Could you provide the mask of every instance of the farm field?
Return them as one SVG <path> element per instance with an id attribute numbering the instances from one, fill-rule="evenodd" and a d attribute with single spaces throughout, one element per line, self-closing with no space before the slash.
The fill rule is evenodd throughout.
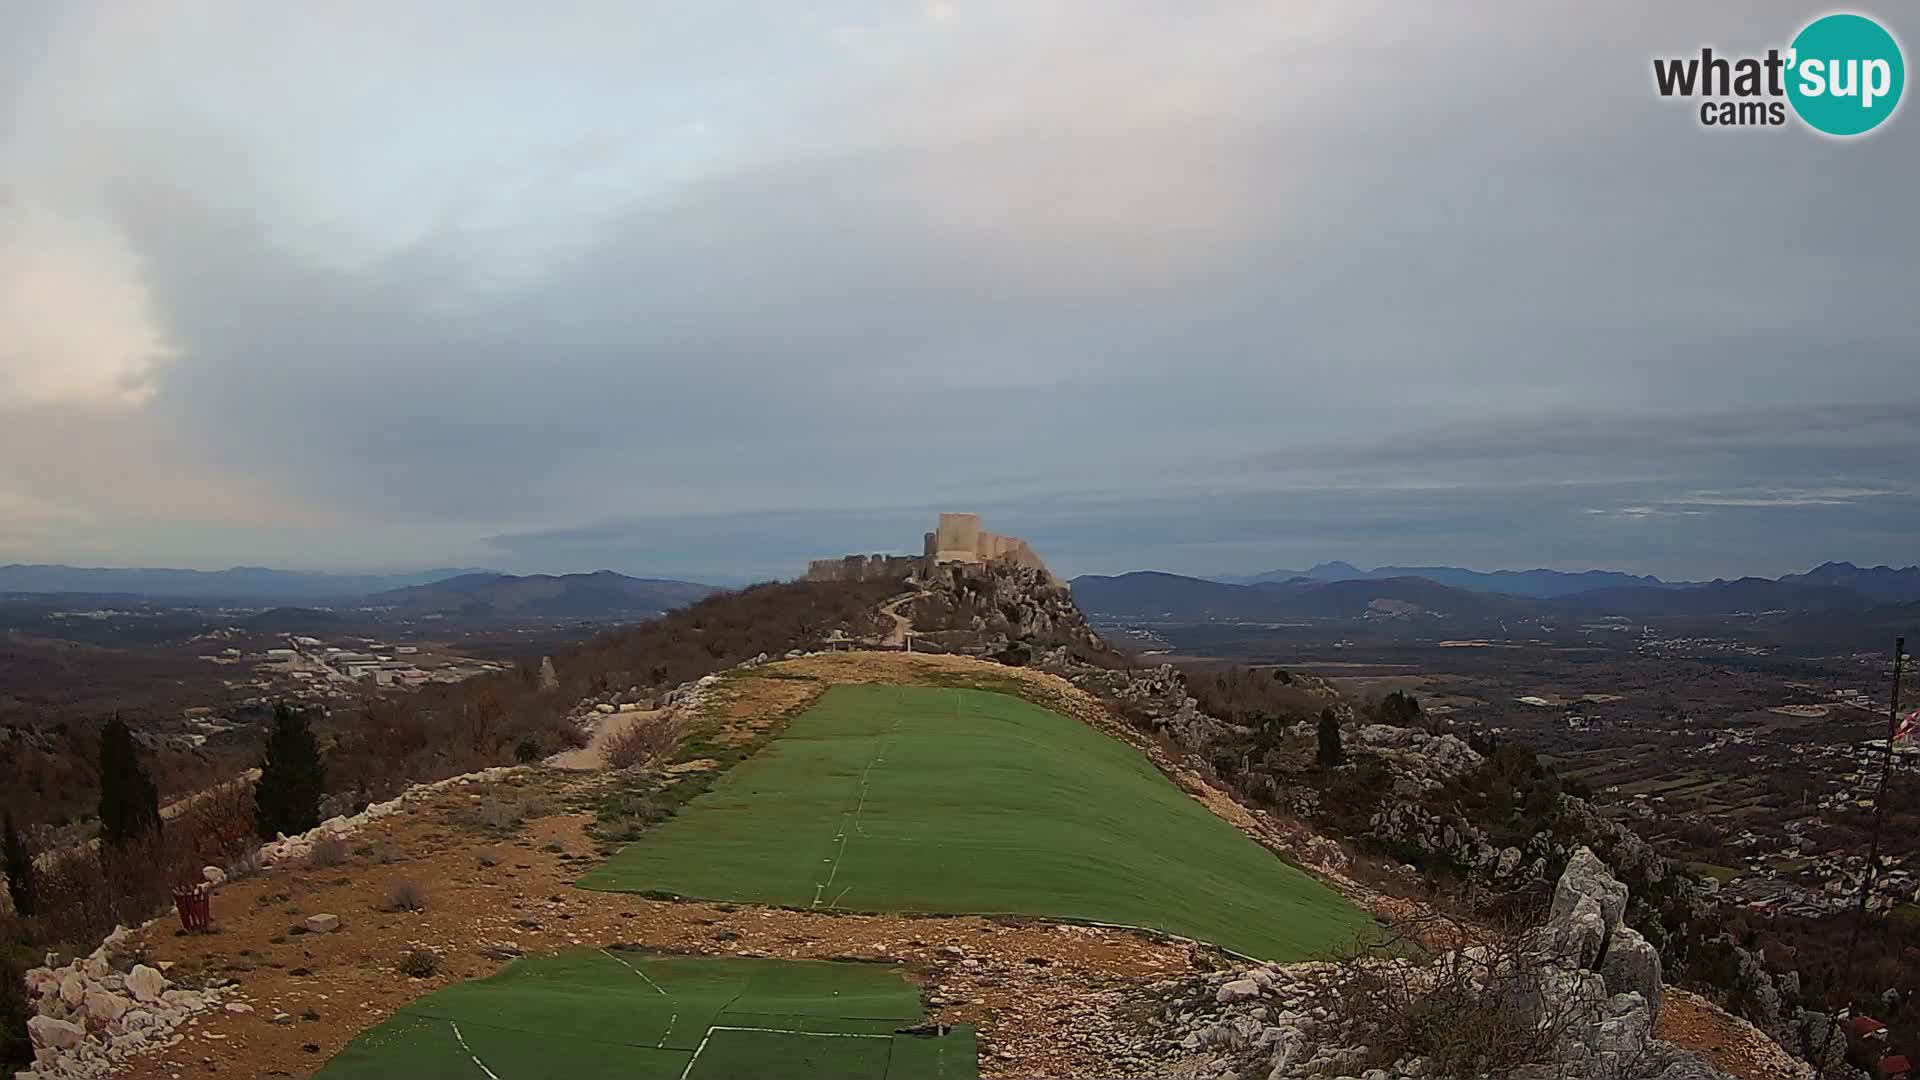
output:
<path id="1" fill-rule="evenodd" d="M 974 1035 L 962 1026 L 938 1036 L 897 1034 L 922 1018 L 918 989 L 887 965 L 672 955 L 599 950 L 520 959 L 488 979 L 454 985 L 412 1003 L 344 1048 L 316 1075 L 321 1080 L 371 1080 L 394 1077 L 516 1080 L 543 1077 L 715 1080 L 773 1075 L 806 1080 L 897 1080 L 908 1077 L 971 1080 L 976 1074 Z"/>
<path id="2" fill-rule="evenodd" d="M 760 753 L 729 771 L 715 786 L 578 882 L 583 888 L 816 909 L 1031 915 L 1156 928 L 1265 959 L 1294 960 L 1325 953 L 1371 928 L 1369 917 L 1304 873 L 1286 864 L 1173 785 L 1136 750 L 1072 719 L 1003 693 L 930 687 L 842 686 L 833 688 Z"/>

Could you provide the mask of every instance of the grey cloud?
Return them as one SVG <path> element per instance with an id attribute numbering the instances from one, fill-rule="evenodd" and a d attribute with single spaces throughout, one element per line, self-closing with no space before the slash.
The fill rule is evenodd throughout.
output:
<path id="1" fill-rule="evenodd" d="M 851 8 L 784 27 L 778 54 L 758 65 L 751 44 L 642 11 L 627 24 L 663 62 L 536 90 L 579 111 L 621 102 L 560 148 L 501 140 L 515 183 L 471 172 L 451 179 L 409 219 L 352 154 L 338 179 L 369 223 L 397 218 L 395 245 L 375 256 L 321 260 L 288 221 L 290 194 L 327 185 L 187 110 L 162 131 L 85 148 L 101 179 L 89 197 L 127 239 L 176 347 L 139 419 L 178 461 L 235 470 L 338 525 L 221 560 L 365 563 L 407 536 L 487 541 L 513 567 L 755 575 L 842 550 L 910 542 L 933 508 L 974 505 L 1067 565 L 1232 570 L 1335 556 L 1382 561 L 1538 562 L 1550 555 L 1638 569 L 1894 558 L 1905 496 L 1814 505 L 1731 505 L 1773 492 L 1887 488 L 1920 443 L 1916 416 L 1920 219 L 1904 210 L 1917 155 L 1909 124 L 1860 145 L 1833 145 L 1795 131 L 1712 136 L 1646 85 L 1649 57 L 1716 44 L 1762 48 L 1804 17 L 1791 5 L 1675 10 L 1327 6 L 1288 13 L 1226 4 L 1177 19 L 1155 5 L 1018 5 L 965 12 L 954 27 Z M 741 111 L 739 147 L 629 191 L 592 184 L 634 154 L 665 156 L 698 120 L 650 102 L 680 95 Z M 491 91 L 484 64 L 512 28 L 483 22 L 451 36 L 429 68 Z M 476 161 L 472 145 L 427 126 L 396 151 L 395 184 L 447 154 Z M 202 88 L 245 95 L 237 33 Z M 15 499 L 86 501 L 50 471 L 26 475 Z M 259 106 L 329 116 L 290 79 Z M 1695 514 L 1629 515 L 1703 492 L 1737 492 Z M 560 71 L 594 26 L 540 34 Z M 501 222 L 468 219 L 468 188 L 506 205 Z M 404 95 L 393 108 L 440 118 Z M 1759 537 L 1743 515 L 1772 514 Z"/>

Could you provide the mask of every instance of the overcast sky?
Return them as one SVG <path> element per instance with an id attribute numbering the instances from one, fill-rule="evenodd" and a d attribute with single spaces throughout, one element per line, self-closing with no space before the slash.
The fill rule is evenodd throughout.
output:
<path id="1" fill-rule="evenodd" d="M 1826 559 L 1920 561 L 1920 120 L 1910 104 L 1871 137 L 1841 142 L 1797 128 L 1713 132 L 1651 88 L 1653 56 L 1780 47 L 1822 6 L 1748 3 L 998 2 L 230 3 L 0 2 L 0 562 L 362 569 L 460 565 L 738 578 L 795 573 L 809 556 L 914 548 L 936 509 L 976 509 L 1069 572 L 1250 572 L 1317 561 L 1613 568 L 1690 577 L 1795 571 Z M 1912 63 L 1920 16 L 1893 4 L 1863 7 L 1904 39 Z"/>

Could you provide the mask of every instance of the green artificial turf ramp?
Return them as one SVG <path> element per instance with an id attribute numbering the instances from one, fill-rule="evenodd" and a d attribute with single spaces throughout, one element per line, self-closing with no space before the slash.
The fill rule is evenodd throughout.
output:
<path id="1" fill-rule="evenodd" d="M 316 1075 L 322 1080 L 371 1080 L 395 1077 L 485 1080 L 489 1071 L 501 1080 L 542 1077 L 716 1080 L 774 1076 L 811 1080 L 885 1080 L 910 1067 L 919 1075 L 975 1080 L 975 1043 L 971 1028 L 957 1028 L 940 1038 L 895 1035 L 923 1019 L 918 989 L 885 965 L 595 951 L 520 959 L 487 979 L 451 986 L 412 1003 L 347 1046 Z"/>
<path id="2" fill-rule="evenodd" d="M 579 881 L 580 887 L 825 909 L 1038 915 L 1158 928 L 1270 960 L 1297 960 L 1348 942 L 1371 926 L 1368 916 L 1221 820 L 1166 779 L 1136 750 L 1076 721 L 1006 694 L 929 687 L 843 686 L 832 688 L 763 751 L 730 770 L 709 790 Z"/>

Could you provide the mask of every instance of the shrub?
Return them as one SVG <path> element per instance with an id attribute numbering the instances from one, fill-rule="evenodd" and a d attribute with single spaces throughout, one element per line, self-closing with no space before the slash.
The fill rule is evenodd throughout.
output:
<path id="1" fill-rule="evenodd" d="M 422 948 L 412 948 L 401 955 L 397 965 L 400 972 L 416 979 L 432 977 L 437 971 L 438 957 L 433 951 Z"/>
<path id="2" fill-rule="evenodd" d="M 1338 715 L 1331 706 L 1321 712 L 1317 729 L 1318 741 L 1317 762 L 1323 768 L 1334 768 L 1343 764 L 1345 760 Z"/>
<path id="3" fill-rule="evenodd" d="M 321 837 L 315 842 L 307 859 L 309 866 L 324 868 L 337 866 L 346 861 L 350 853 L 346 838 L 330 833 Z"/>
<path id="4" fill-rule="evenodd" d="M 407 878 L 395 883 L 389 892 L 388 903 L 389 910 L 415 912 L 424 910 L 427 903 L 426 893 L 418 883 Z"/>
<path id="5" fill-rule="evenodd" d="M 1324 991 L 1334 1010 L 1334 1027 L 1353 1043 L 1371 1048 L 1370 1063 L 1383 1065 L 1407 1055 L 1426 1057 L 1434 1075 L 1508 1075 L 1525 1067 L 1552 1064 L 1567 1038 L 1604 1020 L 1604 1002 L 1554 1000 L 1547 1014 L 1533 1017 L 1521 1006 L 1539 1000 L 1540 960 L 1532 928 L 1517 920 L 1490 931 L 1437 913 L 1396 924 L 1394 939 L 1384 945 L 1354 949 L 1335 965 Z M 1445 949 L 1434 962 L 1424 964 L 1387 957 L 1425 948 Z"/>
<path id="6" fill-rule="evenodd" d="M 603 799 L 597 808 L 594 835 L 603 840 L 621 842 L 637 839 L 646 827 L 663 820 L 671 815 L 671 809 L 655 801 L 649 794 L 633 791 L 618 791 Z"/>
<path id="7" fill-rule="evenodd" d="M 475 851 L 475 859 L 479 866 L 486 868 L 497 866 L 500 861 L 498 853 L 490 848 L 483 848 Z"/>
<path id="8" fill-rule="evenodd" d="M 189 808 L 168 826 L 181 830 L 192 843 L 202 863 L 227 866 L 258 850 L 252 782 L 235 781 L 212 788 L 195 797 Z"/>
<path id="9" fill-rule="evenodd" d="M 608 739 L 603 745 L 603 750 L 610 768 L 624 769 L 646 765 L 670 752 L 677 743 L 681 733 L 681 727 L 676 721 L 663 719 L 649 722 L 635 722 L 625 731 Z"/>
<path id="10" fill-rule="evenodd" d="M 541 745 L 537 739 L 530 735 L 521 738 L 515 747 L 515 757 L 517 761 L 524 764 L 533 762 L 543 757 Z"/>
<path id="11" fill-rule="evenodd" d="M 522 817 L 518 807 L 502 799 L 490 798 L 477 805 L 473 811 L 473 819 L 476 824 L 485 829 L 500 831 L 508 831 L 520 824 Z"/>

